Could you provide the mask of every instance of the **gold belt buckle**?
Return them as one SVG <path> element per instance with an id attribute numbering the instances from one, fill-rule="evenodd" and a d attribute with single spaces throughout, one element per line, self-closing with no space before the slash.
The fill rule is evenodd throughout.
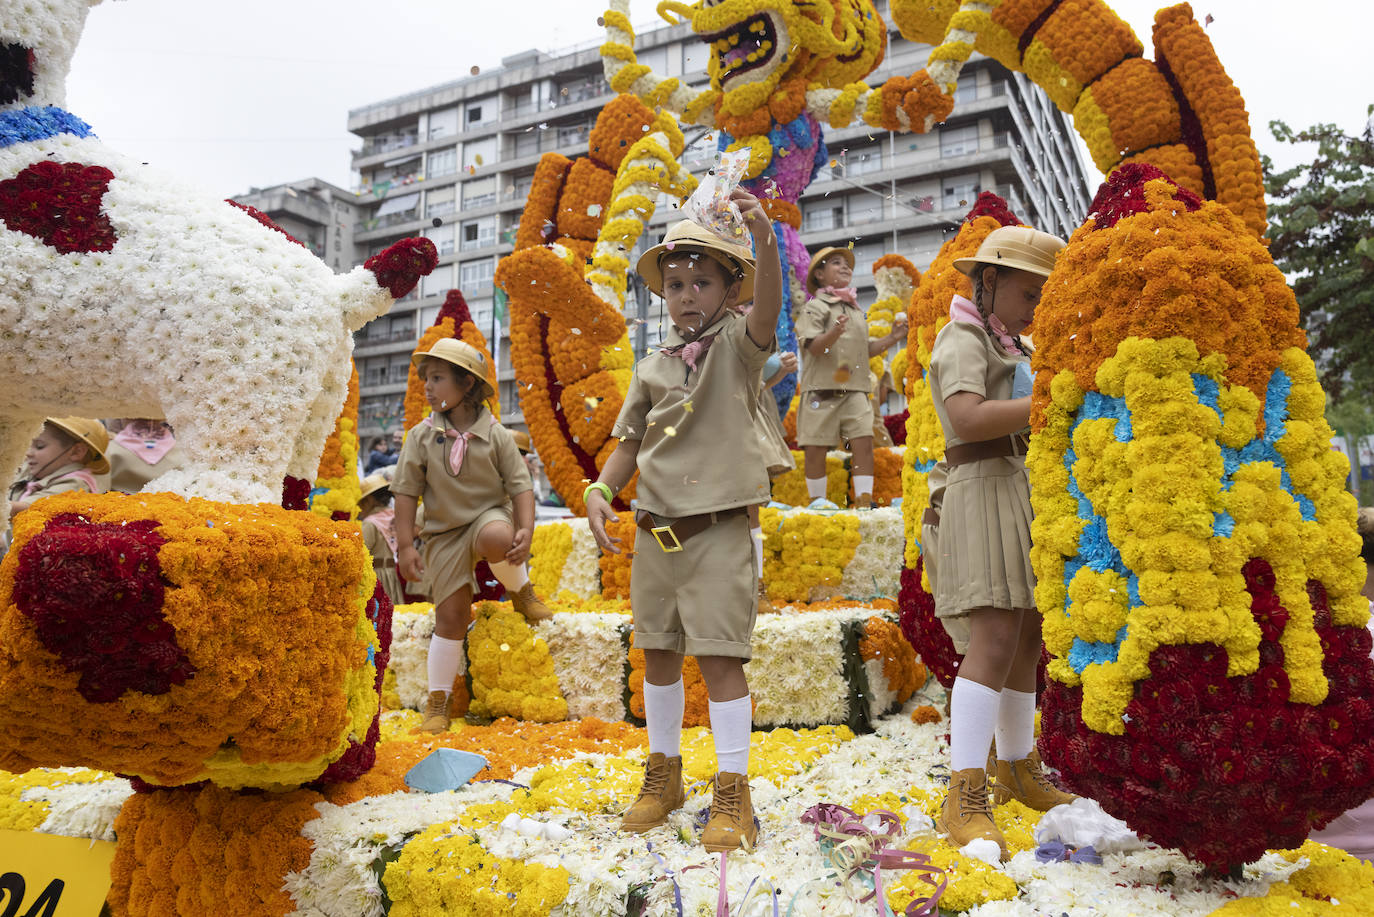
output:
<path id="1" fill-rule="evenodd" d="M 650 528 L 650 531 L 662 550 L 666 553 L 672 553 L 681 552 L 683 549 L 682 545 L 671 525 L 663 525 Z M 671 545 L 665 542 L 663 535 L 666 534 L 671 540 Z"/>

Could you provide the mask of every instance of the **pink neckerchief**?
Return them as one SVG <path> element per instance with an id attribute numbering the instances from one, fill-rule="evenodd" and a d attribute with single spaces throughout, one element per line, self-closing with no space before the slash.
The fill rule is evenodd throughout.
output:
<path id="1" fill-rule="evenodd" d="M 441 428 L 434 422 L 433 417 L 437 414 L 431 414 L 421 422 L 435 429 L 441 429 L 444 435 L 455 440 L 449 451 L 449 464 L 451 472 L 455 477 L 459 474 L 468 448 L 469 441 L 475 434 L 471 429 L 462 432 L 452 428 Z M 494 416 L 489 415 L 493 427 L 497 422 Z"/>
<path id="2" fill-rule="evenodd" d="M 165 424 L 158 422 L 150 423 L 134 422 L 128 424 L 115 435 L 114 440 L 149 465 L 154 466 L 175 447 L 176 441 L 172 429 Z"/>
<path id="3" fill-rule="evenodd" d="M 394 526 L 394 508 L 388 507 L 374 511 L 364 519 L 374 525 L 387 543 L 394 559 L 397 552 L 397 543 Z"/>
<path id="4" fill-rule="evenodd" d="M 98 487 L 94 475 L 85 468 L 78 468 L 71 471 L 63 472 L 59 471 L 48 477 L 30 481 L 26 483 L 24 493 L 21 499 L 26 499 L 41 490 L 50 483 L 55 483 L 59 479 L 75 479 L 81 481 L 91 493 L 97 493 Z"/>
<path id="5" fill-rule="evenodd" d="M 838 288 L 826 286 L 819 289 L 818 293 L 824 293 L 848 303 L 858 309 L 856 289 L 852 287 Z"/>
<path id="6" fill-rule="evenodd" d="M 952 299 L 950 307 L 950 319 L 984 327 L 997 337 L 1005 350 L 1009 353 L 1019 352 L 1015 341 L 1004 324 L 995 314 L 989 315 L 985 323 L 975 304 L 966 298 L 956 294 Z"/>
<path id="7" fill-rule="evenodd" d="M 715 338 L 718 336 L 718 332 L 700 337 L 692 341 L 660 349 L 660 353 L 681 358 L 691 371 L 697 370 L 697 361 L 705 356 Z"/>

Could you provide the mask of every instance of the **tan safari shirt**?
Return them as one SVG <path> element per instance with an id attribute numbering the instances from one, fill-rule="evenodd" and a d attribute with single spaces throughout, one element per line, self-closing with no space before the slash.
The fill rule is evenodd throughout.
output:
<path id="1" fill-rule="evenodd" d="M 1011 398 L 1016 365 L 1030 358 L 1018 353 L 1009 354 L 996 345 L 981 326 L 963 321 L 951 321 L 940 330 L 932 349 L 931 369 L 928 375 L 932 398 L 945 436 L 946 447 L 964 442 L 955 435 L 947 414 L 945 399 L 960 392 L 971 392 L 990 400 L 1006 400 Z"/>
<path id="2" fill-rule="evenodd" d="M 83 466 L 75 464 L 68 464 L 37 480 L 41 485 L 29 498 L 30 502 L 45 497 L 61 493 L 74 491 L 89 492 L 90 488 L 81 478 L 71 477 L 72 473 L 80 470 Z M 9 498 L 11 502 L 24 498 L 25 491 L 30 480 L 22 480 L 13 485 L 9 493 Z"/>
<path id="3" fill-rule="evenodd" d="M 864 311 L 832 295 L 822 292 L 807 301 L 797 316 L 795 330 L 801 349 L 802 372 L 799 392 L 834 390 L 870 392 L 871 388 L 869 366 L 867 321 Z M 848 324 L 842 336 L 831 344 L 827 352 L 818 356 L 806 349 L 807 344 L 831 328 L 841 313 L 849 314 Z"/>
<path id="4" fill-rule="evenodd" d="M 394 494 L 423 498 L 425 514 L 421 535 L 430 536 L 467 526 L 486 510 L 505 505 L 509 499 L 532 488 L 531 478 L 510 431 L 495 421 L 484 406 L 470 429 L 473 433 L 459 474 L 455 476 L 450 470 L 449 453 L 454 441 L 444 434 L 445 420 L 437 413 L 430 416 L 433 426 L 422 421 L 409 431 L 401 451 L 390 488 Z"/>
<path id="5" fill-rule="evenodd" d="M 637 363 L 612 435 L 626 440 L 639 440 L 637 507 L 670 519 L 767 502 L 771 489 L 753 413 L 763 365 L 775 346 L 772 339 L 761 346 L 749 339 L 745 317 L 729 311 L 701 335 L 717 335 L 694 371 L 680 357 L 653 350 Z M 684 342 L 675 328 L 665 337 L 664 346 L 672 348 Z"/>

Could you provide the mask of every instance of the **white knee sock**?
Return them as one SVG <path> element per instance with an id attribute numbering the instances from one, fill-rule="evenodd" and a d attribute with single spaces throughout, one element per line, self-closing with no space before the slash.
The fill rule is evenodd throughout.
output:
<path id="1" fill-rule="evenodd" d="M 455 640 L 436 635 L 431 636 L 427 657 L 428 683 L 430 692 L 440 691 L 451 693 L 457 676 L 466 672 L 466 661 L 464 649 L 465 641 L 461 639 Z"/>
<path id="2" fill-rule="evenodd" d="M 763 537 L 761 527 L 751 528 L 751 534 L 754 544 L 756 573 L 756 577 L 761 580 L 763 576 Z"/>
<path id="3" fill-rule="evenodd" d="M 685 689 L 683 680 L 679 678 L 674 684 L 664 686 L 652 684 L 646 680 L 643 685 L 646 726 L 648 732 L 650 753 L 661 753 L 668 757 L 680 755 L 680 738 L 685 705 Z"/>
<path id="4" fill-rule="evenodd" d="M 746 775 L 747 771 L 752 725 L 752 702 L 749 694 L 741 698 L 724 702 L 708 701 L 710 722 L 718 765 L 718 771 Z"/>
<path id="5" fill-rule="evenodd" d="M 808 477 L 806 481 L 808 496 L 813 500 L 826 497 L 826 489 L 827 479 L 824 477 L 816 479 Z"/>
<path id="6" fill-rule="evenodd" d="M 997 759 L 1012 762 L 1028 757 L 1033 747 L 1034 739 L 1034 721 L 1036 706 L 1036 695 L 1032 692 L 1028 693 L 1004 688 L 1001 693 L 996 732 Z"/>
<path id="7" fill-rule="evenodd" d="M 996 729 L 1002 693 L 969 679 L 957 677 L 951 693 L 950 736 L 951 769 L 955 771 L 985 767 L 990 747 Z"/>
<path id="8" fill-rule="evenodd" d="M 515 566 L 504 560 L 495 562 L 489 562 L 489 566 L 493 574 L 502 585 L 508 593 L 518 592 L 529 581 L 526 564 Z"/>
<path id="9" fill-rule="evenodd" d="M 867 495 L 871 501 L 874 482 L 874 475 L 853 475 L 853 482 L 856 498 L 861 498 Z"/>

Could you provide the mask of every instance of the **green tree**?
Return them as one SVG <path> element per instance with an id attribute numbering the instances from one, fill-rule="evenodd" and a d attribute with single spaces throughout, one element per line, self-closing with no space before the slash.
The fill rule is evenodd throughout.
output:
<path id="1" fill-rule="evenodd" d="M 1297 297 L 1311 352 L 1329 396 L 1336 400 L 1355 399 L 1367 404 L 1374 399 L 1374 104 L 1367 111 L 1372 116 L 1361 136 L 1349 136 L 1332 124 L 1319 124 L 1298 132 L 1279 120 L 1269 124 L 1276 141 L 1291 144 L 1317 144 L 1315 160 L 1278 172 L 1267 155 L 1262 157 L 1269 204 L 1270 251 L 1278 267 L 1289 277 Z"/>

